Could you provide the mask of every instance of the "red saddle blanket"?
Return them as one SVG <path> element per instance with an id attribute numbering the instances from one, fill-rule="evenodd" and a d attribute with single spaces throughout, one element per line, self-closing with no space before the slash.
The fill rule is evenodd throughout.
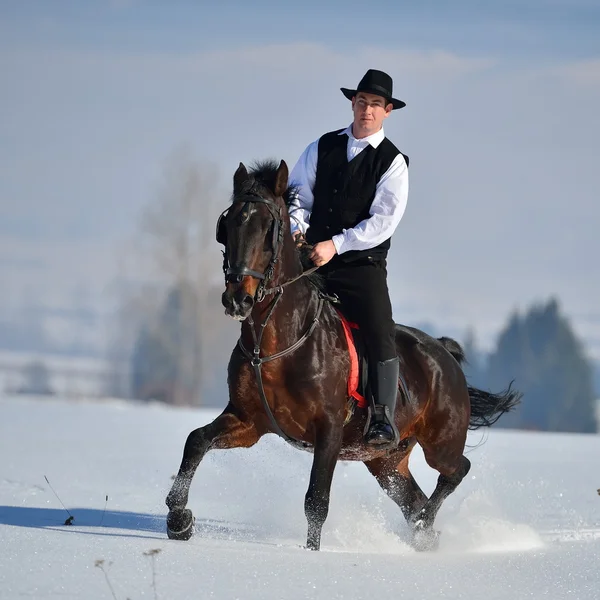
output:
<path id="1" fill-rule="evenodd" d="M 348 396 L 353 398 L 357 401 L 357 405 L 361 408 L 367 408 L 367 402 L 363 395 L 358 391 L 359 383 L 359 360 L 353 336 L 352 329 L 359 329 L 357 324 L 349 322 L 346 318 L 340 311 L 336 309 L 341 319 L 342 324 L 347 341 L 350 360 L 350 370 L 348 380 Z"/>

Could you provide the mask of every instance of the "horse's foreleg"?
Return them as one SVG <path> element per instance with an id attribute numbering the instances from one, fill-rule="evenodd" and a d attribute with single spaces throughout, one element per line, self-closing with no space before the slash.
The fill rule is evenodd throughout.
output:
<path id="1" fill-rule="evenodd" d="M 398 456 L 393 456 L 364 462 L 368 469 L 376 478 L 380 486 L 386 493 L 400 508 L 407 521 L 411 523 L 415 516 L 423 507 L 427 501 L 427 497 L 416 482 L 409 469 L 409 463 L 410 449 L 398 464 Z"/>
<path id="2" fill-rule="evenodd" d="M 470 461 L 465 457 L 461 455 L 458 468 L 450 474 L 441 473 L 438 479 L 436 487 L 430 498 L 423 507 L 414 517 L 413 521 L 414 545 L 417 550 L 430 550 L 436 548 L 438 535 L 433 529 L 433 524 L 439 510 L 444 500 L 454 491 L 464 478 L 470 469 Z M 427 451 L 425 454 L 427 460 Z"/>
<path id="3" fill-rule="evenodd" d="M 258 432 L 254 423 L 241 420 L 228 406 L 222 414 L 209 424 L 191 432 L 187 439 L 180 468 L 170 491 L 166 499 L 166 504 L 169 509 L 167 520 L 167 531 L 169 538 L 186 540 L 190 538 L 193 532 L 193 517 L 191 511 L 186 508 L 190 486 L 197 467 L 204 456 L 210 449 L 226 449 L 240 447 L 249 447 L 255 444 L 262 436 Z"/>
<path id="4" fill-rule="evenodd" d="M 305 498 L 305 513 L 308 523 L 307 548 L 311 550 L 320 550 L 322 528 L 328 514 L 330 495 L 330 490 L 334 471 L 341 447 L 342 441 L 342 427 L 327 425 L 318 432 L 315 441 L 314 456 L 309 485 Z"/>

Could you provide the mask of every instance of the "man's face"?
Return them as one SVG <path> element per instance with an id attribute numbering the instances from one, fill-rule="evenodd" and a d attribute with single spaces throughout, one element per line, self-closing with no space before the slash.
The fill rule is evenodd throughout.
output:
<path id="1" fill-rule="evenodd" d="M 360 134 L 362 137 L 377 132 L 382 126 L 383 120 L 388 117 L 392 110 L 392 103 L 386 104 L 386 100 L 381 96 L 363 92 L 359 92 L 352 100 L 352 108 L 354 115 L 354 135 Z"/>

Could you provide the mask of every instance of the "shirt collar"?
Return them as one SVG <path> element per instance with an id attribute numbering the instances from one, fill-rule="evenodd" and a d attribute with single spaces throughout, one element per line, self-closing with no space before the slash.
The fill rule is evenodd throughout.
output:
<path id="1" fill-rule="evenodd" d="M 342 135 L 346 134 L 351 141 L 356 142 L 365 142 L 371 145 L 372 147 L 377 148 L 385 138 L 385 135 L 383 127 L 377 132 L 369 136 L 359 139 L 355 138 L 352 133 L 352 123 L 344 130 L 337 135 Z"/>

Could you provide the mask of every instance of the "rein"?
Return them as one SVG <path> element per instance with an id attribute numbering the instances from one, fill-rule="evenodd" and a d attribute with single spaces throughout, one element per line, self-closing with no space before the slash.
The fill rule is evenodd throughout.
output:
<path id="1" fill-rule="evenodd" d="M 260 280 L 255 296 L 256 304 L 260 303 L 268 296 L 275 294 L 265 319 L 260 325 L 258 336 L 252 315 L 247 318 L 249 324 L 254 344 L 253 352 L 249 351 L 243 344 L 241 335 L 238 341 L 238 346 L 246 358 L 250 361 L 255 373 L 259 393 L 263 406 L 275 433 L 292 445 L 307 448 L 310 444 L 296 439 L 286 434 L 278 424 L 266 397 L 261 369 L 263 364 L 290 354 L 300 347 L 312 334 L 318 323 L 322 311 L 325 294 L 320 294 L 315 316 L 303 336 L 288 348 L 269 356 L 260 356 L 262 338 L 266 327 L 277 305 L 283 294 L 284 288 L 317 270 L 317 266 L 310 268 L 291 279 L 273 287 L 267 287 L 268 283 L 272 280 L 283 242 L 284 227 L 280 209 L 275 203 L 252 191 L 244 196 L 246 203 L 258 202 L 267 206 L 274 220 L 272 243 L 272 256 L 265 272 L 261 273 L 242 265 L 230 266 L 225 248 L 223 270 L 227 281 L 230 277 L 240 278 L 244 276 L 250 276 Z M 217 223 L 217 241 L 226 246 L 226 236 L 224 218 L 228 209 L 221 214 Z"/>
<path id="2" fill-rule="evenodd" d="M 303 277 L 311 274 L 316 271 L 320 267 L 316 266 L 308 269 L 292 279 L 287 281 L 282 284 L 275 286 L 271 288 L 267 288 L 262 290 L 262 298 L 260 299 L 257 298 L 257 302 L 261 302 L 265 296 L 273 294 L 277 292 L 283 293 L 283 288 L 295 282 Z"/>
<path id="3" fill-rule="evenodd" d="M 278 424 L 266 398 L 262 376 L 261 368 L 263 364 L 290 354 L 300 347 L 310 336 L 318 324 L 324 301 L 320 295 L 314 318 L 301 338 L 284 350 L 268 356 L 260 357 L 260 349 L 262 338 L 267 324 L 283 294 L 283 287 L 299 279 L 302 275 L 267 291 L 279 290 L 277 296 L 273 299 L 266 318 L 260 325 L 260 332 L 257 336 L 254 321 L 250 315 L 248 319 L 254 343 L 252 354 L 243 344 L 241 336 L 238 341 L 238 346 L 246 358 L 248 358 L 254 370 L 257 381 L 258 390 L 266 413 L 276 433 L 290 444 L 307 448 L 310 444 L 296 439 L 285 433 Z"/>

